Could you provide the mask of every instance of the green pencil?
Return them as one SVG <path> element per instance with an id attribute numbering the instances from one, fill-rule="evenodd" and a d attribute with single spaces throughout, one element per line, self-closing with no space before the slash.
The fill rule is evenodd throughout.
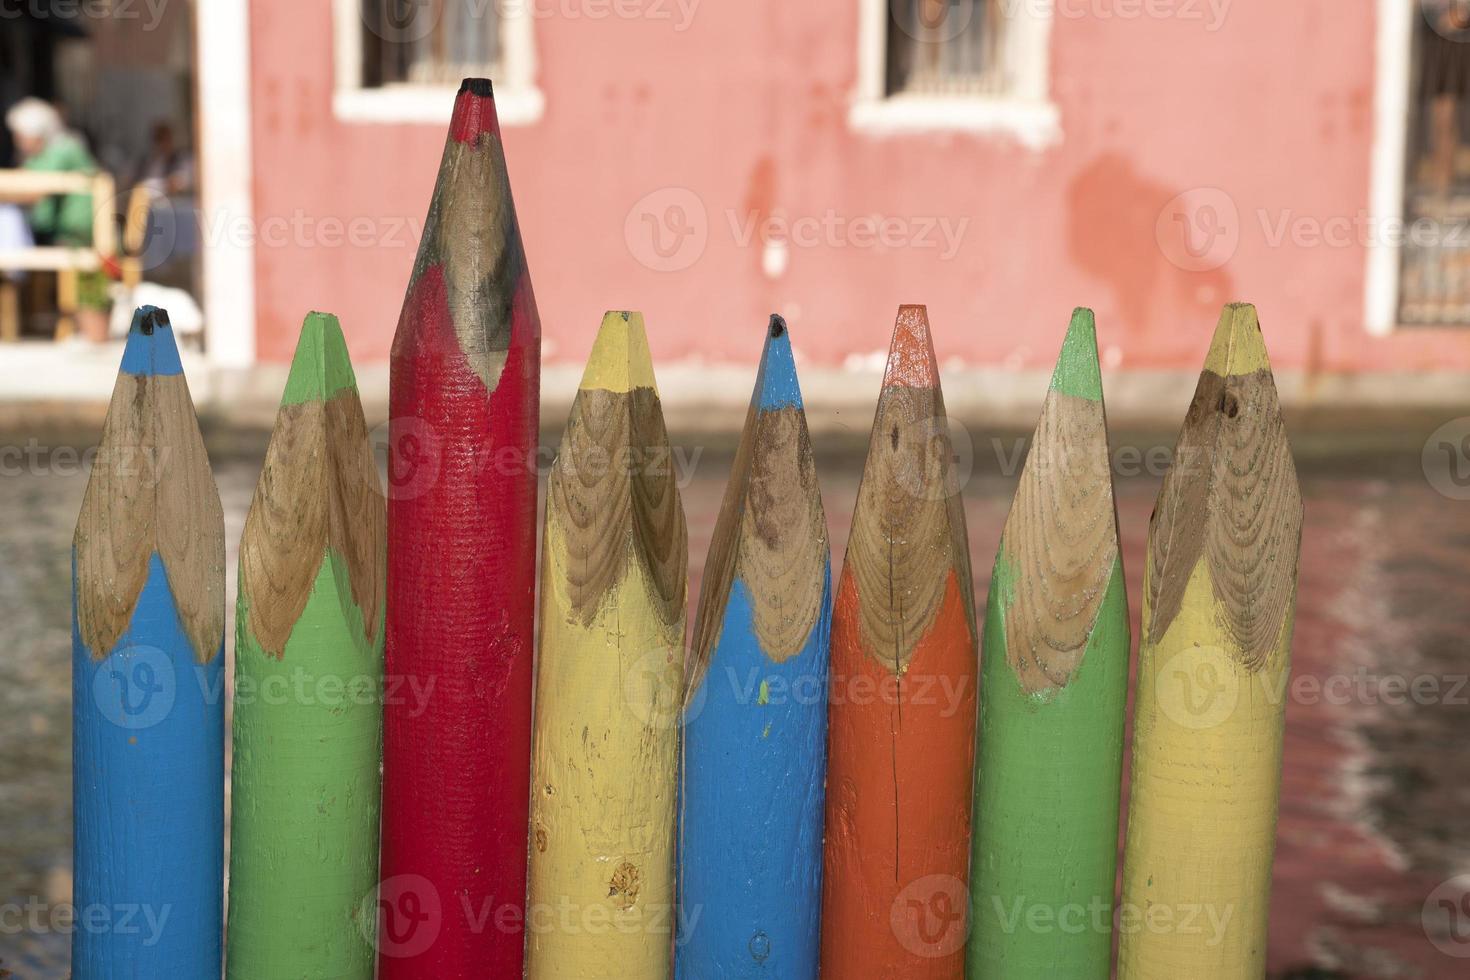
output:
<path id="1" fill-rule="evenodd" d="M 315 312 L 306 318 L 241 544 L 234 710 L 228 966 L 230 980 L 297 977 L 373 978 L 378 848 L 385 543 L 385 504 L 344 339 L 336 317 Z"/>
<path id="2" fill-rule="evenodd" d="M 1003 534 L 992 577 L 983 635 L 982 684 L 971 879 L 973 927 L 967 953 L 967 976 L 1000 980 L 1105 980 L 1109 975 L 1130 633 L 1109 464 L 1109 451 L 1092 312 L 1081 308 L 1074 313 Z"/>

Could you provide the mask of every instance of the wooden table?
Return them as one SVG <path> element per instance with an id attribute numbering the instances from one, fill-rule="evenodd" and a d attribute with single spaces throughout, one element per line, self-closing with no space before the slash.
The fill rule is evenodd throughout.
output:
<path id="1" fill-rule="evenodd" d="M 117 251 L 115 181 L 109 173 L 60 173 L 0 168 L 0 202 L 27 205 L 52 195 L 90 194 L 94 200 L 93 244 L 88 247 L 44 246 L 16 249 L 0 249 L 0 273 L 51 271 L 58 273 L 57 306 L 61 313 L 56 332 L 57 340 L 67 338 L 75 330 L 75 315 L 78 305 L 78 274 L 101 268 L 103 258 L 115 256 Z M 19 338 L 19 304 L 16 284 L 0 276 L 0 341 L 13 341 Z"/>

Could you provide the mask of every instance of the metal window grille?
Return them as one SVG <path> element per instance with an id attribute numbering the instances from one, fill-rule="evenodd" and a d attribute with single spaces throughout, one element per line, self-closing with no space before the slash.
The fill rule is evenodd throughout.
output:
<path id="1" fill-rule="evenodd" d="M 1399 319 L 1404 324 L 1470 324 L 1470 3 L 1465 0 L 1424 0 L 1422 17 L 1416 20 L 1410 100 L 1409 144 L 1407 148 Z"/>
<path id="2" fill-rule="evenodd" d="M 1008 87 L 1002 50 L 1006 23 L 1000 0 L 888 0 L 889 15 L 887 39 L 887 90 L 889 95 L 912 93 L 925 94 L 989 95 L 1002 93 Z"/>
<path id="3" fill-rule="evenodd" d="M 400 84 L 456 85 L 464 76 L 492 75 L 500 56 L 500 16 L 496 0 L 362 0 L 363 42 L 363 77 L 366 88 Z"/>

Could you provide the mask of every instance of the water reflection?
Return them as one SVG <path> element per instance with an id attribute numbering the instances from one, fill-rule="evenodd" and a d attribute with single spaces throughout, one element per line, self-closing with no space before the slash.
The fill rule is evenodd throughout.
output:
<path id="1" fill-rule="evenodd" d="M 1441 950 L 1470 954 L 1470 934 L 1448 906 L 1425 905 L 1438 885 L 1470 868 L 1470 765 L 1465 754 L 1470 734 L 1470 601 L 1470 505 L 1445 500 L 1411 469 L 1386 478 L 1377 464 L 1339 465 L 1303 473 L 1306 518 L 1292 685 L 1288 693 L 1286 762 L 1269 957 L 1273 977 L 1459 977 L 1468 963 Z M 23 977 L 64 977 L 68 939 L 45 912 L 70 900 L 69 544 L 85 481 L 78 473 L 50 474 L 42 468 L 0 478 L 0 614 L 7 640 L 0 648 L 0 899 L 0 961 Z M 1015 479 L 981 472 L 965 488 L 978 600 L 983 603 L 991 564 Z M 729 466 L 729 457 L 707 450 L 683 493 L 691 535 L 692 602 Z M 1137 623 L 1147 522 L 1158 486 L 1157 477 L 1132 477 L 1118 483 L 1119 508 L 1130 597 Z M 261 446 L 215 454 L 215 471 L 226 508 L 230 597 L 234 595 L 234 550 L 258 472 Z M 857 452 L 839 452 L 819 459 L 835 561 L 841 560 L 861 462 Z"/>

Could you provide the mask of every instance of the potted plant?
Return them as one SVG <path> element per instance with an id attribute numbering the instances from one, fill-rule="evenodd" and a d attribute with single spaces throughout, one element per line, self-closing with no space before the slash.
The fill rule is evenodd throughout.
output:
<path id="1" fill-rule="evenodd" d="M 80 273 L 78 277 L 76 322 L 78 333 L 87 340 L 94 343 L 104 343 L 108 338 L 110 301 L 107 276 L 99 270 Z"/>

